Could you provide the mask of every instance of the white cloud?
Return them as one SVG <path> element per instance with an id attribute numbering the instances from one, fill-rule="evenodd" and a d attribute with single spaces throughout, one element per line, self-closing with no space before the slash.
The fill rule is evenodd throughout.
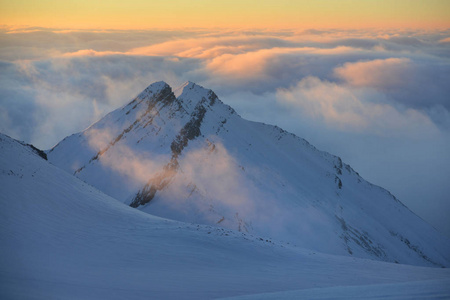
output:
<path id="1" fill-rule="evenodd" d="M 410 75 L 413 70 L 410 59 L 406 58 L 390 58 L 386 59 L 381 59 L 351 63 L 346 63 L 341 67 L 336 68 L 334 71 L 337 76 L 345 80 L 350 84 L 354 86 L 365 87 L 372 87 L 378 89 L 385 89 L 405 86 L 403 82 L 411 80 Z"/>
<path id="2" fill-rule="evenodd" d="M 436 134 L 438 130 L 428 117 L 419 111 L 409 108 L 402 111 L 397 110 L 394 106 L 390 105 L 384 95 L 379 93 L 372 89 L 354 88 L 327 81 L 322 81 L 315 77 L 307 77 L 298 82 L 294 87 L 287 89 L 279 89 L 277 95 L 277 100 L 281 103 L 297 110 L 299 114 L 303 115 L 320 122 L 325 122 L 330 128 L 338 128 L 344 131 L 366 132 L 381 135 L 417 135 L 418 131 L 422 134 Z M 376 102 L 372 100 L 376 98 Z"/>

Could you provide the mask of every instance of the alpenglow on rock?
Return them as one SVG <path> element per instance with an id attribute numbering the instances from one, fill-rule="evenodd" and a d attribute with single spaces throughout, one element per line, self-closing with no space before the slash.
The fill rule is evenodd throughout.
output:
<path id="1" fill-rule="evenodd" d="M 419 265 L 450 266 L 450 241 L 413 213 L 385 189 L 370 184 L 338 157 L 316 149 L 306 141 L 275 126 L 249 121 L 242 118 L 230 107 L 219 100 L 215 93 L 190 81 L 174 90 L 164 82 L 155 82 L 148 87 L 128 104 L 110 113 L 84 131 L 67 137 L 47 153 L 49 161 L 126 204 L 154 215 L 187 222 L 214 225 L 288 242 L 303 247 L 327 253 Z"/>

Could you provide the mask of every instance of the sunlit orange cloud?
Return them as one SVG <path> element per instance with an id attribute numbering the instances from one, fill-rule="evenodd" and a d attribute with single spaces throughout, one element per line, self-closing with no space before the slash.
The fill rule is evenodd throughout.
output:
<path id="1" fill-rule="evenodd" d="M 124 54 L 123 52 L 107 51 L 97 51 L 90 49 L 85 49 L 74 52 L 65 53 L 61 56 L 66 57 L 85 56 L 102 56 L 113 55 Z"/>
<path id="2" fill-rule="evenodd" d="M 246 36 L 239 36 L 237 37 L 215 37 L 191 39 L 183 39 L 171 41 L 145 47 L 136 48 L 126 52 L 121 52 L 85 50 L 80 50 L 76 52 L 63 54 L 63 56 L 102 56 L 119 54 L 126 55 L 153 56 L 160 56 L 176 58 L 196 58 L 205 60 L 205 67 L 209 70 L 225 76 L 236 78 L 245 78 L 253 76 L 257 77 L 264 76 L 264 70 L 268 62 L 280 55 L 297 54 L 336 55 L 368 51 L 345 46 L 340 46 L 332 48 L 298 47 L 275 47 L 276 43 L 263 38 L 250 38 Z"/>
<path id="3" fill-rule="evenodd" d="M 353 86 L 363 86 L 379 88 L 399 87 L 411 71 L 411 66 L 412 62 L 406 58 L 389 58 L 387 59 L 381 59 L 352 63 L 347 63 L 343 66 L 335 69 L 335 74 L 339 77 L 343 78 Z"/>
<path id="4" fill-rule="evenodd" d="M 269 36 L 255 37 L 242 35 L 231 37 L 227 36 L 223 37 L 194 38 L 190 39 L 183 39 L 171 41 L 149 46 L 136 48 L 127 52 L 127 54 L 157 56 L 175 56 L 184 57 L 207 58 L 214 58 L 221 55 L 228 54 L 233 54 L 238 55 L 262 49 L 271 49 L 272 52 L 308 52 L 320 54 L 334 54 L 346 52 L 350 49 L 347 47 L 341 47 L 333 49 L 322 49 L 310 47 L 279 47 L 276 41 L 272 42 L 268 41 Z M 289 38 L 282 38 L 288 42 Z"/>
<path id="5" fill-rule="evenodd" d="M 232 52 L 233 53 L 241 53 L 253 49 L 257 49 L 261 46 L 253 37 L 250 42 L 248 36 L 239 35 L 234 37 L 211 37 L 201 38 L 183 39 L 171 41 L 149 46 L 132 49 L 127 53 L 138 55 L 165 56 L 171 56 L 204 58 L 213 57 L 218 55 Z"/>
<path id="6" fill-rule="evenodd" d="M 125 1 L 113 0 L 106 1 L 72 0 L 61 1 L 47 0 L 19 0 L 11 1 L 1 0 L 0 18 L 3 24 L 18 26 L 22 25 L 61 28 L 103 28 L 126 29 L 202 27 L 209 28 L 217 27 L 236 28 L 242 27 L 251 28 L 365 28 L 369 27 L 384 28 L 450 28 L 450 2 L 443 0 L 396 0 L 366 0 L 362 1 L 346 0 L 322 0 L 318 1 L 302 0 L 235 0 L 221 1 L 199 0 L 194 1 L 182 0 L 160 1 L 134 0 Z"/>
<path id="7" fill-rule="evenodd" d="M 450 37 L 442 39 L 438 42 L 441 43 L 450 43 Z"/>
<path id="8" fill-rule="evenodd" d="M 232 54 L 225 54 L 211 59 L 207 64 L 207 68 L 211 71 L 219 73 L 223 76 L 231 76 L 235 78 L 256 77 L 264 76 L 262 75 L 266 72 L 263 72 L 268 62 L 277 56 L 285 54 L 309 54 L 334 55 L 359 51 L 364 51 L 362 50 L 358 50 L 348 47 L 341 47 L 343 46 L 330 49 L 323 49 L 310 47 L 292 48 L 278 48 L 266 49 L 234 55 Z"/>
<path id="9" fill-rule="evenodd" d="M 269 44 L 262 45 L 263 39 L 258 42 L 258 38 L 251 38 L 244 36 L 237 37 L 211 38 L 187 39 L 167 42 L 151 46 L 138 48 L 130 50 L 127 54 L 136 55 L 163 56 L 170 56 L 206 59 L 206 68 L 211 71 L 219 73 L 223 76 L 231 76 L 235 78 L 243 78 L 253 76 L 259 77 L 264 75 L 263 70 L 271 59 L 279 55 L 288 54 L 304 54 L 335 55 L 354 52 L 365 51 L 349 47 L 341 46 L 328 49 L 309 47 L 275 47 Z"/>

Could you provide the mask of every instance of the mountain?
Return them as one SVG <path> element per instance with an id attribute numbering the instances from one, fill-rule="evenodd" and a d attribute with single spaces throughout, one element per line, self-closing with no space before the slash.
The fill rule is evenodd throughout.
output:
<path id="1" fill-rule="evenodd" d="M 156 217 L 125 205 L 49 163 L 32 147 L 0 134 L 0 299 L 207 299 L 245 295 L 254 299 L 263 299 L 261 292 L 274 299 L 290 299 L 294 298 L 323 299 L 324 295 L 334 298 L 339 295 L 343 298 L 368 296 L 416 298 L 450 297 L 450 269 L 411 266 L 322 254 L 235 231 L 209 226 L 182 223 Z"/>
<path id="2" fill-rule="evenodd" d="M 134 208 L 161 217 L 187 222 L 217 226 L 291 243 L 301 247 L 325 253 L 428 266 L 450 266 L 450 241 L 413 213 L 389 192 L 366 181 L 340 158 L 316 149 L 306 141 L 277 127 L 243 119 L 230 107 L 221 102 L 214 92 L 190 82 L 174 90 L 164 82 L 156 82 L 148 87 L 128 104 L 110 113 L 84 131 L 67 137 L 47 153 L 49 161 L 109 195 Z"/>

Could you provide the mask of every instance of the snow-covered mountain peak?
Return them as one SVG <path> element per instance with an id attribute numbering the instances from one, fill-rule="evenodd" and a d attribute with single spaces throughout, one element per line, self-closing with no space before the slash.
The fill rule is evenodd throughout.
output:
<path id="1" fill-rule="evenodd" d="M 201 105 L 205 107 L 214 105 L 218 99 L 217 95 L 211 90 L 203 87 L 195 83 L 188 81 L 175 90 L 174 93 L 180 103 L 185 110 L 190 114 L 194 113 L 196 107 Z"/>
<path id="2" fill-rule="evenodd" d="M 165 82 L 163 81 L 159 81 L 151 84 L 146 88 L 139 94 L 138 98 L 142 98 L 147 97 L 152 95 L 157 94 L 166 89 L 171 87 Z"/>
<path id="3" fill-rule="evenodd" d="M 173 90 L 174 94 L 177 98 L 180 96 L 183 91 L 185 87 L 192 83 L 193 82 L 188 81 L 184 82 L 184 83 Z"/>
<path id="4" fill-rule="evenodd" d="M 367 182 L 337 157 L 316 149 L 304 140 L 275 126 L 248 121 L 238 116 L 231 107 L 221 102 L 213 91 L 191 82 L 187 82 L 173 91 L 169 85 L 158 81 L 147 88 L 128 104 L 112 112 L 83 132 L 65 139 L 48 153 L 49 161 L 62 168 L 126 204 L 146 212 L 167 218 L 228 228 L 292 242 L 303 247 L 323 252 L 415 264 L 442 266 L 450 265 L 450 241 L 443 239 L 436 231 L 406 208 L 388 192 Z"/>
<path id="5" fill-rule="evenodd" d="M 130 102 L 127 106 L 133 105 L 133 110 L 143 102 L 149 108 L 146 110 L 149 110 L 156 106 L 158 109 L 174 102 L 176 98 L 172 91 L 172 88 L 168 84 L 163 81 L 159 81 L 151 84 L 138 95 L 134 100 Z"/>
<path id="6" fill-rule="evenodd" d="M 127 108 L 127 114 L 134 109 L 143 110 L 142 104 L 145 104 L 145 110 L 154 109 L 158 112 L 165 107 L 175 103 L 175 106 L 170 109 L 172 114 L 177 110 L 188 115 L 197 114 L 199 110 L 204 110 L 218 103 L 223 104 L 212 90 L 205 88 L 193 82 L 187 81 L 180 86 L 172 90 L 172 87 L 163 81 L 159 81 L 151 84 L 145 89 L 132 101 L 123 108 Z M 226 107 L 228 111 L 233 109 Z"/>

